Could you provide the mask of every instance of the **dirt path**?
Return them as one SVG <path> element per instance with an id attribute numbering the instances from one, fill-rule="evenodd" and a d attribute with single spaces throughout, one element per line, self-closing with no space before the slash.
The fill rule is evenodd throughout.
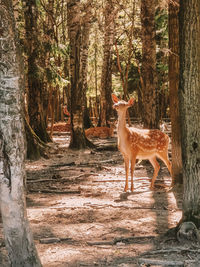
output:
<path id="1" fill-rule="evenodd" d="M 125 171 L 121 154 L 116 149 L 116 138 L 96 140 L 101 145 L 99 150 L 91 150 L 73 151 L 68 149 L 69 136 L 64 134 L 55 136 L 49 152 L 49 159 L 44 159 L 34 162 L 26 162 L 28 192 L 27 199 L 27 211 L 38 252 L 44 267 L 115 266 L 125 267 L 136 266 L 200 266 L 200 265 L 190 265 L 197 261 L 198 255 L 198 250 L 189 248 L 184 244 L 180 244 L 171 236 L 161 237 L 170 228 L 176 226 L 181 217 L 181 192 L 169 191 L 170 178 L 166 167 L 162 165 L 156 184 L 156 190 L 152 192 L 149 188 L 153 170 L 149 163 L 143 162 L 136 166 L 134 183 L 135 193 L 123 193 L 125 182 Z M 112 151 L 104 150 L 106 146 L 113 147 Z M 0 262 L 2 267 L 5 259 Z M 2 242 L 1 249 L 5 249 Z M 159 263 L 163 265 L 155 265 Z"/>

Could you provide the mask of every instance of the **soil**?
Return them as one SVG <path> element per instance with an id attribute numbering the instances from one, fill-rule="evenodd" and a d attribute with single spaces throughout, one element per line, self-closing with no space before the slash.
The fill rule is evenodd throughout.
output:
<path id="1" fill-rule="evenodd" d="M 125 267 L 138 266 L 200 266 L 199 248 L 193 244 L 182 243 L 177 241 L 172 229 L 178 224 L 182 215 L 182 188 L 170 188 L 171 178 L 165 165 L 160 161 L 161 168 L 155 184 L 155 190 L 150 190 L 150 184 L 153 172 L 153 168 L 147 160 L 137 163 L 134 174 L 134 192 L 124 192 L 125 180 L 125 170 L 122 156 L 117 148 L 117 136 L 107 139 L 91 139 L 97 145 L 97 149 L 73 150 L 68 149 L 70 137 L 68 132 L 56 132 L 53 137 L 54 143 L 49 144 L 48 158 L 35 161 L 26 161 L 27 181 L 27 212 L 39 256 L 44 267 L 72 267 L 95 266 Z M 0 266 L 7 266 L 3 239 L 1 233 L 0 242 L 1 240 Z"/>

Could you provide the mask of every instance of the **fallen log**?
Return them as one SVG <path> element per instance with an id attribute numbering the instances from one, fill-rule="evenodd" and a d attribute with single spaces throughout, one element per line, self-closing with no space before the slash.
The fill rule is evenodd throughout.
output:
<path id="1" fill-rule="evenodd" d="M 116 245 L 120 243 L 126 244 L 143 243 L 147 241 L 149 239 L 153 239 L 156 237 L 154 236 L 142 236 L 140 237 L 119 237 L 115 238 L 112 240 L 101 240 L 91 241 L 87 241 L 87 244 L 91 246 L 100 245 Z"/>
<path id="2" fill-rule="evenodd" d="M 81 194 L 81 191 L 79 190 L 73 190 L 63 191 L 53 190 L 45 189 L 39 190 L 29 189 L 29 192 L 34 193 L 44 193 L 59 194 Z"/>
<path id="3" fill-rule="evenodd" d="M 144 264 L 151 266 L 152 265 L 165 267 L 163 266 L 174 266 L 178 267 L 179 266 L 184 267 L 184 263 L 183 261 L 163 260 L 155 259 L 145 258 L 139 258 L 138 261 L 139 266 L 142 266 Z"/>
<path id="4" fill-rule="evenodd" d="M 72 238 L 58 238 L 55 237 L 51 238 L 43 238 L 38 241 L 42 244 L 49 244 L 63 242 L 70 242 L 70 243 L 72 242 Z"/>
<path id="5" fill-rule="evenodd" d="M 200 253 L 200 249 L 191 249 L 187 247 L 173 247 L 175 248 L 162 249 L 151 251 L 146 252 L 141 255 L 144 256 L 149 256 L 159 254 L 164 254 L 179 253 L 183 253 L 185 252 L 190 253 L 188 252 L 194 253 L 198 253 L 198 254 Z"/>
<path id="6" fill-rule="evenodd" d="M 63 167 L 68 166 L 72 166 L 76 165 L 74 161 L 66 163 L 55 164 L 50 166 L 50 167 L 55 168 Z"/>
<path id="7" fill-rule="evenodd" d="M 62 178 L 62 177 L 56 180 L 57 179 L 39 179 L 35 180 L 37 179 L 29 180 L 31 179 L 27 180 L 27 183 L 34 183 L 47 182 L 54 181 L 52 182 L 60 181 L 58 182 L 70 181 L 78 179 L 82 177 L 87 176 L 87 177 L 95 174 L 89 173 L 83 173 L 85 174 L 81 174 L 77 176 L 71 176 L 67 178 Z"/>
<path id="8" fill-rule="evenodd" d="M 113 245 L 114 243 L 114 241 L 87 241 L 87 244 L 91 246 L 100 245 Z"/>
<path id="9" fill-rule="evenodd" d="M 57 243 L 61 241 L 60 238 L 44 238 L 42 239 L 41 239 L 38 241 L 42 244 L 46 244 Z"/>

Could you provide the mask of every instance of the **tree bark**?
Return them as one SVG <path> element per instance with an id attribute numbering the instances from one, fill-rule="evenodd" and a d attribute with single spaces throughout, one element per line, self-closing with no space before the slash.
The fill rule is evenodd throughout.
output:
<path id="1" fill-rule="evenodd" d="M 82 101 L 83 97 L 82 92 L 82 86 L 80 74 L 80 62 L 81 36 L 80 13 L 80 0 L 70 0 L 67 5 L 68 11 L 68 32 L 70 43 L 70 70 L 71 92 L 71 113 L 72 133 L 70 147 L 75 148 L 85 147 L 86 145 L 83 130 L 83 110 Z"/>
<path id="2" fill-rule="evenodd" d="M 71 135 L 70 148 L 74 148 L 78 149 L 85 148 L 91 144 L 85 135 L 84 126 L 84 103 L 83 84 L 81 62 L 82 37 L 81 34 L 81 25 L 80 20 L 81 22 L 80 7 L 80 0 L 70 0 L 67 5 L 68 19 L 68 32 L 70 43 L 70 65 L 71 99 L 71 124 L 72 128 Z"/>
<path id="3" fill-rule="evenodd" d="M 25 154 L 24 131 L 22 108 L 22 90 L 23 86 L 22 81 L 22 74 L 20 66 L 20 61 L 18 45 L 16 41 L 16 35 L 12 5 L 12 0 L 2 0 L 0 3 L 0 19 L 1 23 L 0 40 L 0 52 L 1 56 L 0 63 L 0 109 L 0 201 L 6 247 L 8 251 L 10 266 L 17 266 L 36 267 L 41 266 L 34 243 L 27 217 L 26 210 L 23 185 L 25 176 L 24 160 Z"/>
<path id="4" fill-rule="evenodd" d="M 82 43 L 81 62 L 81 73 L 83 84 L 83 93 L 84 113 L 84 128 L 88 128 L 92 126 L 92 124 L 89 116 L 89 112 L 87 106 L 87 99 L 86 94 L 88 87 L 87 81 L 88 65 L 88 57 L 89 41 L 91 24 L 92 12 L 91 0 L 89 1 L 88 1 L 84 7 L 84 15 L 82 21 Z"/>
<path id="5" fill-rule="evenodd" d="M 183 180 L 182 175 L 182 169 L 181 146 L 181 137 L 180 126 L 179 103 L 178 95 L 179 79 L 179 23 L 178 19 L 179 5 L 179 0 L 169 1 L 169 46 L 170 51 L 169 60 L 169 84 L 170 106 L 170 113 L 172 132 L 172 136 L 171 140 L 172 146 L 172 170 L 173 184 L 177 183 L 182 184 Z"/>
<path id="6" fill-rule="evenodd" d="M 101 82 L 101 99 L 100 122 L 101 126 L 107 126 L 111 115 L 113 114 L 112 103 L 111 95 L 112 91 L 112 56 L 113 52 L 114 36 L 114 20 L 116 15 L 116 11 L 113 4 L 111 0 L 107 0 L 106 3 L 104 13 L 105 11 L 104 36 L 104 51 L 102 71 Z"/>
<path id="7" fill-rule="evenodd" d="M 157 114 L 158 114 L 157 105 L 156 91 L 158 86 L 157 82 L 156 63 L 156 43 L 155 34 L 156 36 L 155 29 L 155 0 L 141 0 L 141 13 L 142 35 L 142 67 L 141 69 L 142 73 L 143 87 L 144 85 L 143 92 L 143 120 L 145 128 L 159 128 L 159 120 Z"/>
<path id="8" fill-rule="evenodd" d="M 29 122 L 31 127 L 41 140 L 45 142 L 50 142 L 51 140 L 48 134 L 46 129 L 47 127 L 45 119 L 43 107 L 44 97 L 44 80 L 43 76 L 41 72 L 41 67 L 39 66 L 40 58 L 40 42 L 38 38 L 39 31 L 38 33 L 37 19 L 38 15 L 37 14 L 37 7 L 36 0 L 23 0 L 24 4 L 25 29 L 26 33 L 26 46 L 28 66 L 28 71 L 27 75 L 28 83 L 28 111 L 30 122 Z"/>
<path id="9" fill-rule="evenodd" d="M 199 229 L 200 225 L 200 47 L 199 43 L 200 39 L 200 4 L 199 0 L 186 0 L 184 1 L 180 1 L 179 25 L 181 25 L 180 30 L 180 81 L 179 88 L 180 110 L 181 125 L 182 145 L 183 176 L 184 191 L 183 198 L 183 214 L 182 221 L 192 221 Z"/>

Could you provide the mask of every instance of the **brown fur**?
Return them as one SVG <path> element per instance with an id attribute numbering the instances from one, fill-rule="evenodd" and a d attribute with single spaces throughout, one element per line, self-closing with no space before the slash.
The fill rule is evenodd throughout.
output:
<path id="1" fill-rule="evenodd" d="M 109 138 L 113 136 L 114 129 L 111 127 L 112 128 L 106 127 L 93 127 L 91 128 L 90 128 L 86 130 L 85 129 L 85 133 L 86 137 L 90 138 L 93 137 L 105 138 Z"/>
<path id="2" fill-rule="evenodd" d="M 154 130 L 131 128 L 126 127 L 126 112 L 129 107 L 133 105 L 134 99 L 132 98 L 127 102 L 120 100 L 113 93 L 112 98 L 114 103 L 113 107 L 117 110 L 118 116 L 118 125 L 117 129 L 118 135 L 118 146 L 123 156 L 125 164 L 126 178 L 126 182 L 124 191 L 126 192 L 128 188 L 128 180 L 129 166 L 129 162 L 131 162 L 131 191 L 135 190 L 134 189 L 133 182 L 133 176 L 136 160 L 137 159 L 148 159 L 151 163 L 154 169 L 154 172 L 151 184 L 151 188 L 154 189 L 154 183 L 158 174 L 160 167 L 159 162 L 155 159 L 158 157 L 165 163 L 168 169 L 171 174 L 171 163 L 168 158 L 168 151 L 169 137 L 164 133 L 159 130 L 154 129 Z"/>

